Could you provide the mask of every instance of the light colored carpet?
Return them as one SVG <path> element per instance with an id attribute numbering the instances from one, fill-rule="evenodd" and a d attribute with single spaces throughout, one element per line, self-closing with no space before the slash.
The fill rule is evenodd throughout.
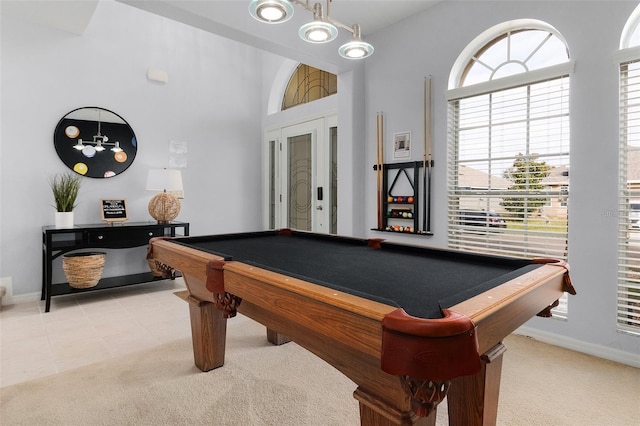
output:
<path id="1" fill-rule="evenodd" d="M 179 340 L 158 348 L 0 389 L 0 422 L 3 426 L 22 425 L 62 425 L 66 426 L 121 425 L 341 425 L 359 425 L 358 406 L 352 395 L 355 385 L 331 367 L 293 343 L 277 347 L 267 344 L 263 327 L 244 317 L 229 320 L 226 363 L 224 367 L 204 374 L 194 367 L 190 339 Z M 510 336 L 505 343 L 509 349 L 505 355 L 499 416 L 499 425 L 587 425 L 631 426 L 640 424 L 640 370 L 565 350 L 519 336 Z M 445 407 L 438 414 L 438 425 L 447 424 Z"/>

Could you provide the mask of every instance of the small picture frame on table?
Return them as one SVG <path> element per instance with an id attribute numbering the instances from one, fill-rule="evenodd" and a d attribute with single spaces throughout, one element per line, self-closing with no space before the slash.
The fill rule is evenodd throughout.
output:
<path id="1" fill-rule="evenodd" d="M 394 134 L 393 159 L 406 159 L 411 158 L 411 132 L 400 132 Z"/>
<path id="2" fill-rule="evenodd" d="M 128 220 L 128 215 L 126 207 L 126 199 L 101 199 L 101 216 L 102 220 L 106 222 L 111 224 L 116 223 L 123 223 Z"/>

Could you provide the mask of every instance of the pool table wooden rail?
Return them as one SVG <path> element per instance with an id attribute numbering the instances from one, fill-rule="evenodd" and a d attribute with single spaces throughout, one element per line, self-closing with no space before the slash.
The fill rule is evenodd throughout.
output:
<path id="1" fill-rule="evenodd" d="M 465 314 L 475 323 L 478 331 L 479 352 L 483 354 L 530 319 L 555 302 L 563 295 L 565 290 L 564 283 L 566 270 L 552 264 L 547 264 L 474 297 L 448 308 L 452 311 Z"/>

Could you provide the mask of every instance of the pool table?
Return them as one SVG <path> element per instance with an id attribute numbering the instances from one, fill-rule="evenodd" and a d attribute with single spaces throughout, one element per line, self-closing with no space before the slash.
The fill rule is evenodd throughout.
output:
<path id="1" fill-rule="evenodd" d="M 361 425 L 434 425 L 437 404 L 447 397 L 450 425 L 495 425 L 496 419 L 504 338 L 535 315 L 547 316 L 565 291 L 574 294 L 566 262 L 550 259 L 531 260 L 478 254 L 392 243 L 379 239 L 362 239 L 283 229 L 257 232 L 178 238 L 154 238 L 149 242 L 150 255 L 160 267 L 181 271 L 187 286 L 195 364 L 205 372 L 224 364 L 227 319 L 239 312 L 266 326 L 267 338 L 276 345 L 291 340 L 320 357 L 352 380 L 357 386 L 353 396 L 359 401 Z"/>

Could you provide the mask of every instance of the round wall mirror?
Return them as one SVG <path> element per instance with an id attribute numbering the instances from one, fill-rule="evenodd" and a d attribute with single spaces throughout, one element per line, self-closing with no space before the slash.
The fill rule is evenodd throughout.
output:
<path id="1" fill-rule="evenodd" d="M 114 112 L 98 107 L 83 107 L 71 111 L 60 120 L 55 129 L 54 136 L 54 145 L 59 158 L 73 171 L 83 176 L 95 178 L 106 178 L 115 176 L 125 171 L 134 161 L 137 151 L 137 141 L 133 130 L 123 118 Z"/>

